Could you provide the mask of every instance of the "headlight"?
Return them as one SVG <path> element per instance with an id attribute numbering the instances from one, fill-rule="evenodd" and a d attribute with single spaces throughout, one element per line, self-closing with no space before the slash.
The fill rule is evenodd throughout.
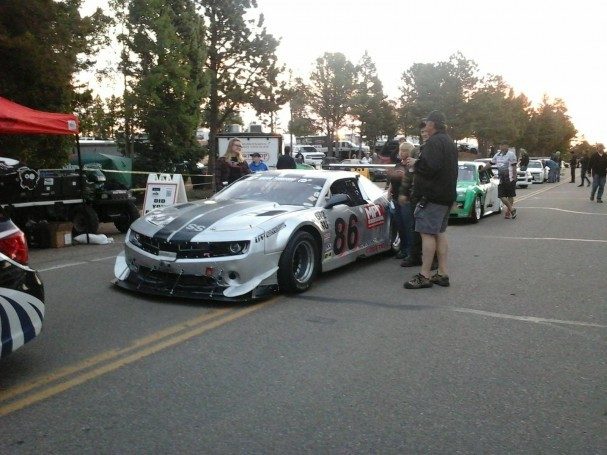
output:
<path id="1" fill-rule="evenodd" d="M 243 243 L 235 242 L 234 243 L 230 243 L 229 247 L 229 251 L 233 254 L 237 254 L 241 253 L 244 247 Z"/>
<path id="2" fill-rule="evenodd" d="M 132 230 L 129 230 L 129 232 L 128 241 L 132 244 L 139 248 L 142 248 L 142 244 L 140 238 L 140 234 Z"/>

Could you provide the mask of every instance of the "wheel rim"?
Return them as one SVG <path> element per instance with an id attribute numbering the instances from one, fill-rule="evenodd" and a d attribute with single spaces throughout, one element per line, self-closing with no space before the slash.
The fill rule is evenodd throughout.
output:
<path id="1" fill-rule="evenodd" d="M 303 284 L 310 280 L 312 276 L 314 268 L 314 247 L 308 242 L 300 242 L 295 249 L 292 264 L 292 274 L 294 279 L 299 283 Z"/>
<path id="2" fill-rule="evenodd" d="M 481 203 L 480 198 L 477 197 L 475 201 L 475 209 L 474 207 L 476 219 L 480 219 L 481 215 Z"/>

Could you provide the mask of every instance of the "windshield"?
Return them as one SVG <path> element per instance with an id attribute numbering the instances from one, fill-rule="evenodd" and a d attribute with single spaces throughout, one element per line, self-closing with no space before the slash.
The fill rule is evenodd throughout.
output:
<path id="1" fill-rule="evenodd" d="M 536 161 L 530 161 L 528 165 L 529 168 L 541 168 L 543 167 L 541 163 L 542 162 Z"/>
<path id="2" fill-rule="evenodd" d="M 458 168 L 458 180 L 461 181 L 474 181 L 476 180 L 475 175 L 475 166 L 473 165 L 459 165 Z"/>
<path id="3" fill-rule="evenodd" d="M 309 178 L 285 174 L 277 175 L 269 175 L 262 173 L 260 174 L 254 174 L 247 178 L 236 182 L 211 198 L 216 201 L 231 200 L 251 200 L 275 202 L 282 205 L 291 205 L 311 207 L 315 205 L 327 179 L 319 178 Z"/>

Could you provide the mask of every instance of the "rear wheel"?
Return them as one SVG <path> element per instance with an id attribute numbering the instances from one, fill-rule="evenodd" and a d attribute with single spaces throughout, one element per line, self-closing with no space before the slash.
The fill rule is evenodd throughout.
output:
<path id="1" fill-rule="evenodd" d="M 288 293 L 300 293 L 306 291 L 311 285 L 317 273 L 318 263 L 318 247 L 312 235 L 304 231 L 297 231 L 289 241 L 279 260 L 278 281 L 281 290 Z"/>
<path id="2" fill-rule="evenodd" d="M 133 221 L 139 218 L 140 214 L 138 209 L 133 202 L 129 201 L 127 205 L 123 209 L 120 215 L 114 222 L 115 227 L 122 233 L 126 233 Z"/>
<path id="3" fill-rule="evenodd" d="M 72 232 L 74 236 L 85 233 L 96 234 L 99 228 L 99 219 L 97 214 L 93 208 L 89 206 L 82 206 L 75 210 L 72 217 L 73 228 Z"/>

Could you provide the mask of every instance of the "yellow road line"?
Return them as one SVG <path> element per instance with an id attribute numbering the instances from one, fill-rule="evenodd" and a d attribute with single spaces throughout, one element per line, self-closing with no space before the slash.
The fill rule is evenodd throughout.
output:
<path id="1" fill-rule="evenodd" d="M 518 197 L 518 195 L 515 199 L 515 203 L 529 198 L 545 192 L 557 187 L 558 187 L 564 184 L 566 182 L 562 182 L 555 185 L 552 185 L 545 188 L 539 189 L 529 194 L 525 194 L 525 195 Z"/>
<path id="2" fill-rule="evenodd" d="M 272 300 L 234 312 L 222 318 L 217 319 L 202 326 L 196 327 L 191 330 L 170 339 L 161 342 L 155 345 L 149 346 L 133 354 L 87 372 L 61 383 L 35 393 L 31 395 L 0 407 L 0 417 L 34 404 L 58 394 L 127 365 L 133 363 L 153 354 L 165 349 L 176 345 L 248 314 L 270 305 L 275 299 Z"/>
<path id="3" fill-rule="evenodd" d="M 0 391 L 0 402 L 6 401 L 35 388 L 51 383 L 69 375 L 74 374 L 135 350 L 191 327 L 196 326 L 208 320 L 222 315 L 229 311 L 229 309 L 222 309 L 201 316 L 166 328 L 150 335 L 136 340 L 130 345 L 123 348 L 113 349 L 88 358 L 81 362 L 61 369 L 51 374 L 43 376 L 21 385 L 16 386 L 5 391 Z"/>

